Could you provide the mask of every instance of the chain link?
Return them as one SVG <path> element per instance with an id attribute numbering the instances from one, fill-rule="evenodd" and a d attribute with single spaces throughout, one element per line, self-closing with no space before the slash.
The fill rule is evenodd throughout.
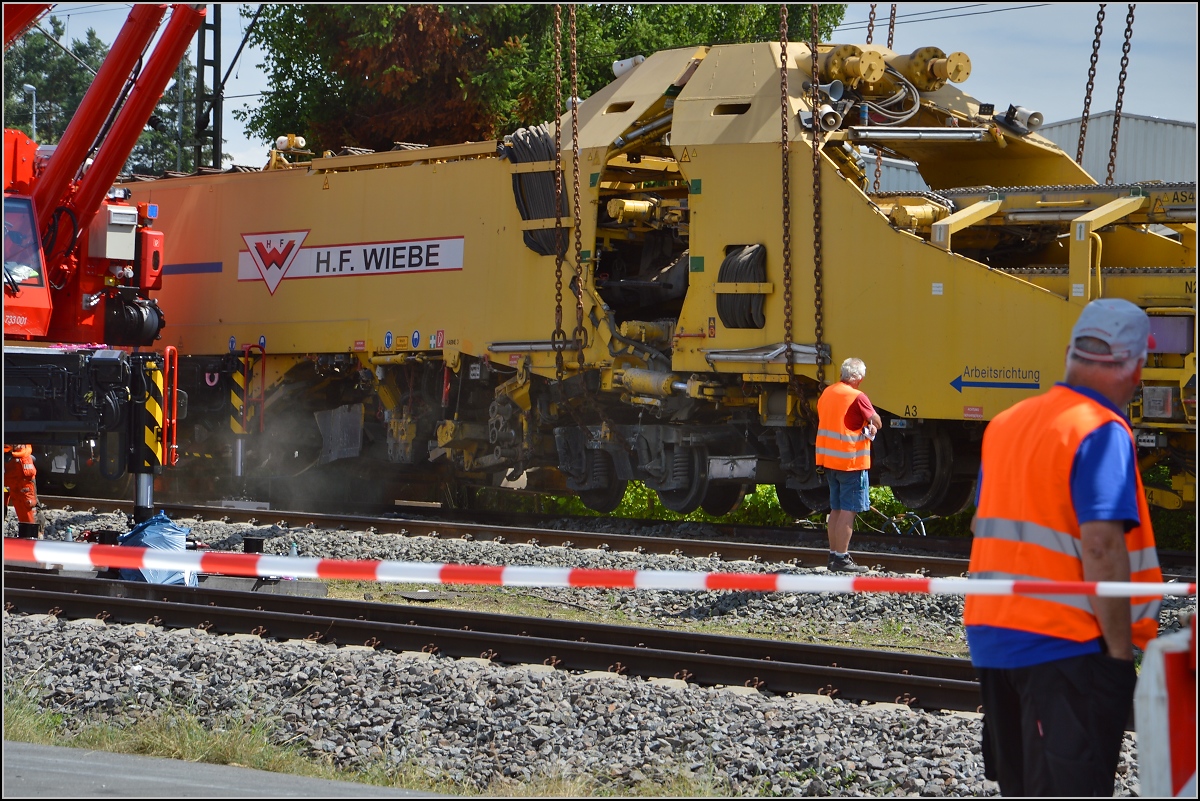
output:
<path id="1" fill-rule="evenodd" d="M 823 340 L 823 285 L 822 260 L 821 191 L 820 173 L 821 159 L 821 129 L 816 111 L 819 107 L 818 77 L 819 73 L 818 50 L 818 4 L 814 3 L 810 5 L 810 45 L 812 61 L 812 119 L 813 227 L 814 314 L 816 374 L 819 388 L 825 384 L 825 371 L 821 355 Z"/>
<path id="2" fill-rule="evenodd" d="M 895 27 L 897 4 L 891 4 L 890 11 L 887 46 L 890 51 L 893 47 Z"/>
<path id="3" fill-rule="evenodd" d="M 1083 109 L 1081 120 L 1076 163 L 1082 166 L 1090 112 L 1090 108 L 1102 35 L 1106 4 L 1101 3 L 1099 7 L 1094 34 L 1093 46 L 1088 73 Z"/>
<path id="4" fill-rule="evenodd" d="M 883 163 L 882 151 L 877 147 L 875 149 L 875 166 L 873 186 L 874 193 L 879 193 L 880 189 L 881 175 Z M 872 43 L 876 16 L 876 10 L 877 4 L 871 4 L 868 26 L 868 32 L 866 41 L 867 45 Z M 893 4 L 891 14 L 891 22 L 889 28 L 889 39 L 888 46 L 891 47 L 892 31 L 894 27 L 895 7 Z"/>
<path id="5" fill-rule="evenodd" d="M 790 151 L 789 123 L 790 111 L 788 99 L 788 7 L 781 4 L 779 29 L 781 53 L 780 59 L 782 186 L 782 250 L 785 356 L 789 395 L 795 384 L 794 356 L 792 347 L 793 335 L 793 326 L 791 246 Z M 817 73 L 813 72 L 813 84 L 817 84 Z"/>
<path id="6" fill-rule="evenodd" d="M 551 340 L 555 352 L 556 374 L 557 381 L 562 381 L 565 375 L 564 354 L 566 335 L 562 327 L 562 279 L 564 256 L 562 220 L 561 216 L 563 181 L 561 158 L 562 62 L 561 52 L 562 34 L 561 7 L 558 3 L 554 7 L 554 58 L 555 114 L 555 141 L 554 145 L 555 165 L 555 327 Z"/>
<path id="7" fill-rule="evenodd" d="M 1114 113 L 1112 141 L 1110 147 L 1106 181 L 1106 185 L 1113 185 L 1118 146 L 1119 132 L 1129 57 L 1136 4 L 1129 4 L 1121 60 L 1116 103 Z"/>
<path id="8" fill-rule="evenodd" d="M 572 135 L 573 206 L 574 250 L 574 272 L 576 284 L 576 326 L 572 335 L 577 351 L 579 368 L 582 372 L 585 356 L 584 351 L 587 333 L 583 325 L 583 279 L 579 157 L 578 130 L 578 83 L 576 17 L 576 4 L 569 5 L 570 48 L 571 115 Z"/>

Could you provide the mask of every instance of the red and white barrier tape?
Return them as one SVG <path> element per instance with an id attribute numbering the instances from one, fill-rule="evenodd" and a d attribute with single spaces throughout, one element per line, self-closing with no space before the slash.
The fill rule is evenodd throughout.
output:
<path id="1" fill-rule="evenodd" d="M 778 592 L 886 592 L 961 595 L 1064 594 L 1118 597 L 1196 594 L 1196 583 L 1072 582 L 903 578 L 759 573 L 709 573 L 682 571 L 618 570 L 516 566 L 479 566 L 415 562 L 324 559 L 206 551 L 167 551 L 143 548 L 9 538 L 3 541 L 4 562 L 36 562 L 60 565 L 67 569 L 122 568 L 167 570 L 249 577 L 283 577 L 434 584 L 470 584 L 532 587 L 580 587 L 659 590 L 726 590 Z"/>

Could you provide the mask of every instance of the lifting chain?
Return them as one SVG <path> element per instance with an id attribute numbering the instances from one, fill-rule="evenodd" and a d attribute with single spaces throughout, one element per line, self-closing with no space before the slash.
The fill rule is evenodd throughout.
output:
<path id="1" fill-rule="evenodd" d="M 883 162 L 882 150 L 876 145 L 875 152 L 875 166 L 873 186 L 874 193 L 879 193 L 880 189 L 881 177 Z M 891 4 L 890 9 L 887 46 L 890 50 L 893 46 L 896 14 L 897 7 L 896 4 Z M 875 7 L 873 3 L 871 13 L 871 19 L 870 23 L 872 32 L 873 33 Z M 868 44 L 872 40 L 868 37 Z"/>
<path id="2" fill-rule="evenodd" d="M 584 364 L 584 351 L 587 334 L 583 326 L 583 285 L 582 240 L 580 200 L 578 125 L 578 108 L 579 104 L 578 87 L 576 19 L 576 4 L 569 5 L 571 110 L 572 140 L 573 199 L 574 263 L 576 310 L 576 327 L 572 334 L 577 350 L 579 368 L 581 372 Z"/>
<path id="3" fill-rule="evenodd" d="M 810 46 L 812 61 L 812 111 L 813 199 L 813 244 L 815 359 L 818 388 L 825 385 L 825 371 L 821 355 L 823 335 L 823 289 L 822 256 L 821 195 L 820 168 L 821 164 L 821 129 L 816 113 L 819 106 L 819 91 L 817 77 L 819 73 L 818 50 L 818 4 L 814 3 L 810 5 Z"/>
<path id="4" fill-rule="evenodd" d="M 866 44 L 872 44 L 876 17 L 876 12 L 877 4 L 871 3 L 870 8 L 866 40 Z"/>
<path id="5" fill-rule="evenodd" d="M 1082 166 L 1090 112 L 1090 108 L 1102 35 L 1106 4 L 1101 3 L 1099 7 L 1094 34 L 1093 48 L 1091 55 L 1081 120 L 1076 162 Z"/>
<path id="6" fill-rule="evenodd" d="M 1117 96 L 1114 113 L 1112 138 L 1107 169 L 1106 185 L 1113 185 L 1118 146 L 1119 132 L 1129 57 L 1136 4 L 1129 4 L 1128 9 L 1118 84 Z"/>
<path id="7" fill-rule="evenodd" d="M 794 355 L 792 349 L 793 333 L 792 329 L 793 323 L 791 256 L 790 162 L 788 82 L 788 57 L 787 53 L 788 21 L 788 6 L 780 4 L 780 26 L 779 24 L 781 53 L 780 60 L 782 184 L 782 243 L 784 322 L 784 338 L 786 369 L 788 377 L 788 393 L 791 394 L 795 387 Z M 812 83 L 815 87 L 818 82 L 818 74 L 814 70 Z M 814 103 L 814 128 L 816 123 Z"/>
<path id="8" fill-rule="evenodd" d="M 557 3 L 554 7 L 554 63 L 555 109 L 555 249 L 555 327 L 552 337 L 552 346 L 555 352 L 556 376 L 558 381 L 562 381 L 565 374 L 563 351 L 565 346 L 566 336 L 562 326 L 562 277 L 564 257 L 563 236 L 561 212 L 562 206 L 563 177 L 561 159 L 562 63 L 561 50 L 562 29 L 561 8 Z"/>

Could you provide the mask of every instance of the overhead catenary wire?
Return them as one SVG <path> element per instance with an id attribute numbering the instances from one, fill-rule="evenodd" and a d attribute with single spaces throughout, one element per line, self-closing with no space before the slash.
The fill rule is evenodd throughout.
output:
<path id="1" fill-rule="evenodd" d="M 1049 3 L 1027 5 L 958 14 L 948 14 L 944 12 L 953 9 L 940 9 L 935 12 L 922 12 L 906 15 L 897 15 L 895 25 L 934 22 L 957 18 L 1026 10 L 1047 7 L 1055 4 Z M 860 29 L 865 30 L 868 24 L 867 20 L 837 26 L 834 30 L 835 32 Z M 911 17 L 920 15 L 931 15 L 921 19 L 901 19 L 905 17 Z"/>

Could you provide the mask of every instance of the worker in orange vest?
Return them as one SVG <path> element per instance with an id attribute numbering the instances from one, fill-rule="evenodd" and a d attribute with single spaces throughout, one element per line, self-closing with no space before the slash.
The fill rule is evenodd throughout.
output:
<path id="1" fill-rule="evenodd" d="M 881 425 L 881 419 L 868 398 L 858 387 L 866 377 L 866 367 L 862 360 L 848 357 L 841 365 L 841 380 L 825 388 L 818 401 L 818 430 L 816 442 L 816 465 L 824 470 L 830 489 L 830 512 L 828 526 L 830 549 L 828 567 L 830 571 L 859 573 L 868 571 L 867 567 L 858 565 L 848 553 L 854 519 L 858 513 L 867 511 L 870 507 L 868 471 L 870 467 L 870 444 Z"/>
<path id="2" fill-rule="evenodd" d="M 36 469 L 30 445 L 6 445 L 4 447 L 5 457 L 4 480 L 4 502 L 6 511 L 11 499 L 18 521 L 18 536 L 28 538 L 38 538 L 38 528 L 35 515 L 37 505 L 36 484 Z"/>
<path id="3" fill-rule="evenodd" d="M 1120 299 L 1100 299 L 1086 305 L 1071 333 L 1064 380 L 1040 396 L 1024 400 L 993 418 L 984 434 L 970 568 L 971 579 L 1143 582 L 1162 581 L 1132 430 L 1124 410 L 1139 387 L 1146 354 L 1154 346 L 1148 315 L 1134 304 Z M 1136 678 L 1132 651 L 1158 635 L 1159 596 L 1125 598 L 1070 595 L 972 595 L 968 588 L 963 618 L 972 659 L 980 679 L 984 713 L 982 746 L 986 777 L 998 781 L 1003 796 L 1112 796 L 1125 723 L 1129 720 Z"/>

